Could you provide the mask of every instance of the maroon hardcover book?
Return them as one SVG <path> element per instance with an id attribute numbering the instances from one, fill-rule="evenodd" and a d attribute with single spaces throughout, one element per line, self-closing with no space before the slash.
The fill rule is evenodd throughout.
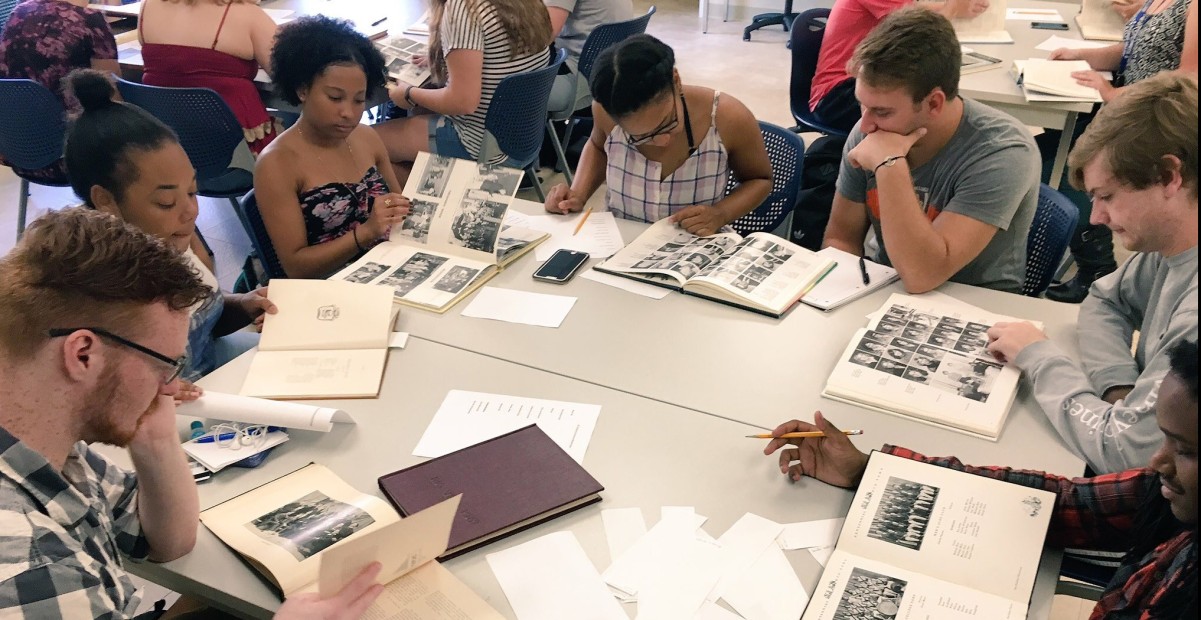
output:
<path id="1" fill-rule="evenodd" d="M 447 559 L 559 515 L 598 501 L 603 487 L 535 424 L 520 429 L 379 478 L 379 487 L 404 517 L 461 493 L 463 497 L 451 531 L 448 549 L 439 559 Z"/>

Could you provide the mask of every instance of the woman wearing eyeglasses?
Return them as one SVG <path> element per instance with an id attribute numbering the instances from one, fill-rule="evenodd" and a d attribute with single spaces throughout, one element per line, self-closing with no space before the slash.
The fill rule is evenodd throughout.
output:
<path id="1" fill-rule="evenodd" d="M 252 322 L 260 325 L 265 312 L 275 313 L 275 306 L 265 298 L 265 288 L 243 295 L 222 293 L 207 258 L 207 253 L 196 234 L 197 202 L 195 173 L 175 134 L 158 120 L 137 107 L 111 100 L 116 92 L 107 78 L 99 72 L 83 69 L 67 76 L 67 86 L 84 108 L 67 133 L 64 157 L 73 190 L 89 207 L 112 214 L 161 239 L 186 256 L 213 293 L 191 309 L 187 358 L 180 377 L 190 383 L 257 344 L 258 334 L 238 331 Z M 183 397 L 195 397 L 195 390 L 187 389 Z"/>
<path id="2" fill-rule="evenodd" d="M 683 84 L 675 67 L 673 49 L 649 35 L 636 35 L 602 52 L 592 69 L 594 129 L 583 151 L 572 187 L 561 184 L 551 190 L 545 204 L 547 211 L 558 213 L 578 212 L 602 183 L 607 184 L 606 207 L 621 218 L 652 222 L 668 217 L 690 233 L 701 236 L 713 235 L 760 204 L 771 189 L 771 168 L 757 120 L 739 100 L 708 88 Z M 726 190 L 731 173 L 740 183 L 728 196 Z"/>

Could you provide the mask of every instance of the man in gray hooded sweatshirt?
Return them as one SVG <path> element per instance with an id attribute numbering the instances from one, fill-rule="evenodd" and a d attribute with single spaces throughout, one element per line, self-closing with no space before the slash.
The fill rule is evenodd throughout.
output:
<path id="1" fill-rule="evenodd" d="M 1000 323 L 989 330 L 989 348 L 998 358 L 1016 364 L 1032 382 L 1035 396 L 1066 444 L 1099 474 L 1143 466 L 1163 441 L 1154 415 L 1160 382 L 1168 371 L 1168 352 L 1178 341 L 1198 338 L 1198 91 L 1195 77 L 1164 73 L 1135 85 L 1098 113 L 1071 153 L 1069 161 L 1072 184 L 1088 193 L 1093 201 L 1092 223 L 1106 225 L 1133 255 L 1118 271 L 1096 281 L 1078 313 L 1079 362 L 1075 362 L 1030 323 Z M 1139 339 L 1131 355 L 1135 331 Z"/>

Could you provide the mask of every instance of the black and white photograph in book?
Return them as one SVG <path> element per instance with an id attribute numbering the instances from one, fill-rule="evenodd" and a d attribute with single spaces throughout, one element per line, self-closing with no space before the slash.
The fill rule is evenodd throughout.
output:
<path id="1" fill-rule="evenodd" d="M 457 293 L 463 289 L 479 272 L 480 270 L 462 266 L 453 266 L 436 282 L 433 284 L 433 288 L 437 290 L 449 293 Z"/>
<path id="2" fill-rule="evenodd" d="M 434 215 L 438 208 L 437 203 L 415 199 L 410 202 L 410 212 L 404 219 L 398 232 L 400 236 L 407 237 L 424 244 Z"/>
<path id="3" fill-rule="evenodd" d="M 296 500 L 292 501 L 245 524 L 246 528 L 261 538 L 284 549 L 298 561 L 302 561 L 376 522 L 372 516 L 356 506 L 335 500 L 320 492 L 315 491 Z"/>
<path id="4" fill-rule="evenodd" d="M 896 477 L 890 477 L 886 485 L 868 531 L 869 537 L 913 550 L 920 550 L 924 539 L 939 491 L 937 487 L 911 481 Z"/>
<path id="5" fill-rule="evenodd" d="M 495 252 L 495 245 L 507 207 L 506 203 L 493 200 L 490 195 L 476 190 L 469 190 L 453 218 L 450 228 L 450 236 L 447 241 L 453 245 L 490 253 Z"/>
<path id="6" fill-rule="evenodd" d="M 842 596 L 833 616 L 834 620 L 891 620 L 898 616 L 907 581 L 859 568 L 854 568 L 843 591 Z"/>
<path id="7" fill-rule="evenodd" d="M 368 262 L 343 278 L 346 281 L 357 283 L 368 283 L 390 268 L 390 266 L 372 262 Z"/>
<path id="8" fill-rule="evenodd" d="M 943 358 L 936 371 L 931 376 L 928 385 L 937 389 L 979 402 L 986 402 L 1002 369 L 1002 364 L 984 359 L 948 352 Z"/>
<path id="9" fill-rule="evenodd" d="M 396 295 L 403 296 L 407 294 L 419 285 L 426 281 L 438 268 L 448 260 L 447 258 L 418 252 L 379 283 L 393 288 Z"/>
<path id="10" fill-rule="evenodd" d="M 511 196 L 515 194 L 519 186 L 524 171 L 515 169 L 484 165 L 478 165 L 478 179 L 476 185 L 482 191 L 492 194 L 507 196 Z"/>
<path id="11" fill-rule="evenodd" d="M 421 195 L 437 198 L 443 197 L 450 174 L 453 161 L 451 158 L 434 155 L 430 155 L 417 186 L 416 192 Z"/>

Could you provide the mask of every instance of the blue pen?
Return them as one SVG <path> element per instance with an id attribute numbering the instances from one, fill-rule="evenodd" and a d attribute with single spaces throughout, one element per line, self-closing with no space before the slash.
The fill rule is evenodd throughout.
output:
<path id="1" fill-rule="evenodd" d="M 195 443 L 212 443 L 216 441 L 232 441 L 238 434 L 234 432 L 227 432 L 215 437 L 215 436 L 211 434 L 200 437 L 194 440 Z M 283 427 L 267 426 L 267 433 L 273 432 L 287 430 Z"/>

